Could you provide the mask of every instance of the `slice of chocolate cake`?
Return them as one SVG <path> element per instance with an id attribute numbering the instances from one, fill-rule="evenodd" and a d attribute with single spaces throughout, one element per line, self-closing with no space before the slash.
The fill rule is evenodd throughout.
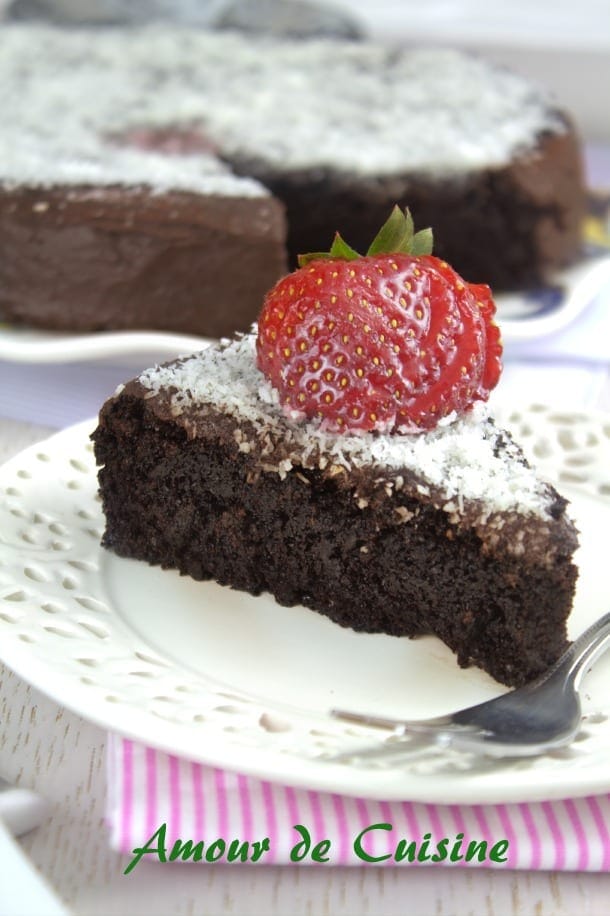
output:
<path id="1" fill-rule="evenodd" d="M 280 605 L 303 604 L 354 630 L 406 636 L 434 633 L 456 653 L 460 665 L 476 664 L 507 685 L 521 685 L 548 667 L 566 646 L 566 626 L 577 573 L 571 559 L 576 543 L 575 529 L 566 514 L 566 500 L 538 478 L 508 434 L 496 428 L 480 402 L 458 419 L 449 416 L 433 430 L 406 436 L 370 432 L 357 434 L 324 432 L 317 421 L 294 423 L 279 406 L 277 392 L 255 366 L 255 335 L 250 336 L 146 372 L 125 386 L 103 406 L 94 439 L 106 525 L 104 544 L 118 553 L 253 593 L 271 592 Z"/>

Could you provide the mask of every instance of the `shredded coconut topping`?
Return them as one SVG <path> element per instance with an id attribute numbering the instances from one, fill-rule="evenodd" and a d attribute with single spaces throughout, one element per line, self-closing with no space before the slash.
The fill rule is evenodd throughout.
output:
<path id="1" fill-rule="evenodd" d="M 171 407 L 175 417 L 210 406 L 248 424 L 255 434 L 239 431 L 238 446 L 242 452 L 250 452 L 255 444 L 261 450 L 266 470 L 273 470 L 283 476 L 294 467 L 318 467 L 334 474 L 356 468 L 378 467 L 382 472 L 395 471 L 393 485 L 398 489 L 402 481 L 400 471 L 409 471 L 421 478 L 420 493 L 427 496 L 433 491 L 442 494 L 441 505 L 451 518 L 462 513 L 465 500 L 485 504 L 484 516 L 512 510 L 548 517 L 549 492 L 532 469 L 513 459 L 520 454 L 510 440 L 496 455 L 498 432 L 489 422 L 486 406 L 480 403 L 462 417 L 457 417 L 433 430 L 416 435 L 338 434 L 323 430 L 314 422 L 294 422 L 283 413 L 277 393 L 255 365 L 255 332 L 235 341 L 211 348 L 175 363 L 146 370 L 138 379 L 152 397 L 171 390 Z M 277 443 L 281 443 L 281 460 L 274 463 L 274 452 L 279 451 Z"/>
<path id="2" fill-rule="evenodd" d="M 170 188 L 222 194 L 259 195 L 265 192 L 259 183 L 235 176 L 215 155 L 216 149 L 223 157 L 268 164 L 278 171 L 329 167 L 339 172 L 389 176 L 406 171 L 459 174 L 482 167 L 504 165 L 516 154 L 533 148 L 538 134 L 545 130 L 564 131 L 564 125 L 547 98 L 520 77 L 450 49 L 399 51 L 370 44 L 323 41 L 296 43 L 154 26 L 143 29 L 58 30 L 43 26 L 5 25 L 0 31 L 0 182 L 45 185 L 61 183 L 138 184 L 160 191 Z M 107 135 L 140 126 L 193 128 L 211 143 L 212 151 L 166 156 L 143 149 L 116 149 Z"/>

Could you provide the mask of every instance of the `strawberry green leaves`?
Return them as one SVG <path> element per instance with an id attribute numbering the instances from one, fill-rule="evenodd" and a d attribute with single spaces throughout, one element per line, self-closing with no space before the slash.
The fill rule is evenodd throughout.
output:
<path id="1" fill-rule="evenodd" d="M 408 254 L 415 256 L 432 254 L 433 246 L 433 235 L 431 228 L 423 229 L 415 233 L 413 219 L 408 208 L 403 211 L 396 205 L 368 248 L 367 256 L 372 256 L 395 253 Z M 352 261 L 362 256 L 346 243 L 339 233 L 336 233 L 331 247 L 328 252 L 316 252 L 299 255 L 297 260 L 300 268 L 315 260 L 338 259 Z"/>
<path id="2" fill-rule="evenodd" d="M 328 252 L 316 252 L 297 256 L 299 267 L 302 267 L 314 260 L 327 260 L 331 259 L 356 260 L 361 255 L 345 242 L 338 232 L 334 236 L 333 244 Z"/>
<path id="3" fill-rule="evenodd" d="M 415 255 L 428 255 L 432 253 L 433 243 L 432 229 L 428 228 L 415 233 L 413 219 L 408 208 L 403 211 L 396 205 L 389 218 L 380 230 L 367 251 L 367 256 L 392 253 L 397 253 Z"/>

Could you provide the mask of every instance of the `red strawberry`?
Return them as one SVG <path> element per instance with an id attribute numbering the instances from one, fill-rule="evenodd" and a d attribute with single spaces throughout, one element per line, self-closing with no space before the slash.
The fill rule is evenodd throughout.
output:
<path id="1" fill-rule="evenodd" d="M 266 297 L 258 323 L 257 364 L 280 394 L 285 410 L 296 417 L 320 418 L 324 427 L 336 430 L 372 430 L 403 433 L 432 428 L 449 413 L 466 411 L 476 400 L 486 400 L 501 372 L 499 331 L 493 320 L 495 306 L 488 286 L 467 284 L 447 263 L 431 255 L 432 239 L 430 229 L 413 235 L 413 224 L 408 210 L 403 214 L 397 206 L 364 257 L 359 255 L 337 235 L 330 252 L 301 256 L 299 269 L 279 281 Z"/>

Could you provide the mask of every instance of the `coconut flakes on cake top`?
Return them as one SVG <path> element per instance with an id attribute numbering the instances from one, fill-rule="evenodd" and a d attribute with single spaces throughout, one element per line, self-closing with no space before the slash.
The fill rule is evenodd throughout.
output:
<path id="1" fill-rule="evenodd" d="M 448 418 L 435 429 L 415 435 L 380 434 L 376 433 L 340 434 L 323 430 L 314 422 L 294 422 L 284 415 L 276 392 L 255 365 L 255 337 L 253 333 L 218 347 L 212 347 L 175 363 L 145 370 L 138 380 L 152 397 L 168 392 L 175 417 L 210 406 L 248 424 L 256 439 L 250 442 L 246 433 L 241 436 L 239 448 L 247 453 L 255 446 L 261 450 L 266 465 L 273 466 L 274 451 L 281 455 L 274 468 L 283 476 L 293 467 L 324 468 L 333 465 L 348 469 L 373 467 L 394 472 L 409 471 L 421 478 L 420 493 L 442 493 L 443 508 L 450 514 L 462 509 L 464 500 L 484 503 L 489 514 L 510 511 L 528 512 L 545 517 L 549 510 L 548 490 L 530 467 L 512 459 L 521 453 L 509 440 L 496 455 L 499 432 L 489 421 L 486 405 L 480 402 L 461 417 Z"/>
<path id="2" fill-rule="evenodd" d="M 351 44 L 320 41 L 297 43 L 168 28 L 65 30 L 44 26 L 6 24 L 0 31 L 0 183 L 49 185 L 54 183 L 147 184 L 154 190 L 176 189 L 248 195 L 265 193 L 259 184 L 235 176 L 210 153 L 167 156 L 164 168 L 144 148 L 119 154 L 108 140 L 109 134 L 150 126 L 198 130 L 225 159 L 270 164 L 276 171 L 329 168 L 339 175 L 391 175 L 415 171 L 433 175 L 459 174 L 509 163 L 516 153 L 531 151 L 544 131 L 564 132 L 566 126 L 545 97 L 521 77 L 456 51 L 435 49 L 399 51 L 367 43 Z"/>

